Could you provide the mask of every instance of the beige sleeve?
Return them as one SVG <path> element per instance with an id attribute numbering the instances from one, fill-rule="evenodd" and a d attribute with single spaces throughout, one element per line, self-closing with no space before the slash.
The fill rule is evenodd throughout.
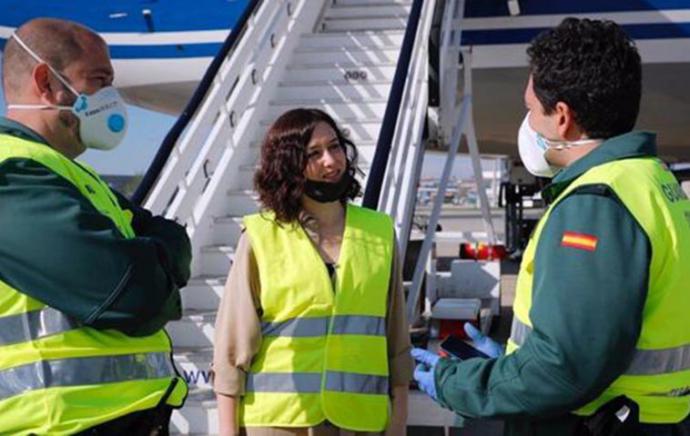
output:
<path id="1" fill-rule="evenodd" d="M 246 374 L 249 369 L 253 358 L 259 350 L 261 341 L 260 302 L 260 285 L 257 267 L 248 236 L 245 231 L 240 237 L 233 262 L 224 290 L 219 307 L 215 326 L 213 362 L 213 388 L 216 393 L 232 396 L 244 395 Z"/>
<path id="2" fill-rule="evenodd" d="M 402 263 L 395 243 L 391 273 L 389 293 L 389 303 L 387 319 L 387 333 L 389 368 L 391 387 L 402 385 L 407 386 L 412 377 L 413 363 L 410 354 L 411 344 L 407 319 L 402 274 Z"/>

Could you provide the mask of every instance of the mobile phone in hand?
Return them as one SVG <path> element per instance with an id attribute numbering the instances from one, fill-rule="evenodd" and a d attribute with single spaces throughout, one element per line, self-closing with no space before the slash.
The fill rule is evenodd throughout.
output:
<path id="1" fill-rule="evenodd" d="M 464 360 L 476 357 L 486 358 L 490 358 L 489 356 L 466 342 L 454 336 L 450 335 L 440 344 L 440 347 L 449 354 L 462 360 Z"/>

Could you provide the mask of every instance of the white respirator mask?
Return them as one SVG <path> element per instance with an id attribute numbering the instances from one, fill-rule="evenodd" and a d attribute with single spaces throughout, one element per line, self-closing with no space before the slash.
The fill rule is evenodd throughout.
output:
<path id="1" fill-rule="evenodd" d="M 112 86 L 105 87 L 90 95 L 77 92 L 52 66 L 43 60 L 20 39 L 17 35 L 13 33 L 12 38 L 33 58 L 40 63 L 45 63 L 58 80 L 71 92 L 77 97 L 72 106 L 29 104 L 11 104 L 7 106 L 8 109 L 69 110 L 79 119 L 79 134 L 82 144 L 88 148 L 103 150 L 112 150 L 120 144 L 127 130 L 127 114 L 126 107 L 118 91 Z"/>
<path id="2" fill-rule="evenodd" d="M 558 168 L 553 166 L 546 160 L 545 153 L 550 147 L 559 150 L 594 142 L 601 142 L 601 140 L 591 139 L 585 139 L 574 141 L 555 141 L 547 139 L 542 135 L 534 130 L 529 123 L 529 111 L 523 121 L 519 130 L 518 137 L 518 145 L 520 157 L 526 169 L 535 176 L 539 177 L 552 178 L 558 172 Z"/>

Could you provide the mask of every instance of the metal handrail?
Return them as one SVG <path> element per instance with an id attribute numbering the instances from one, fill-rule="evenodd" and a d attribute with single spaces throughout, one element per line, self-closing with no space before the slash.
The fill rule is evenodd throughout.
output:
<path id="1" fill-rule="evenodd" d="M 407 80 L 408 72 L 414 47 L 423 4 L 423 0 L 415 0 L 411 9 L 393 81 L 375 152 L 367 182 L 362 205 L 372 209 L 377 209 L 384 178 L 399 116 L 403 94 Z"/>
<path id="2" fill-rule="evenodd" d="M 255 12 L 263 0 L 250 0 L 239 20 L 226 39 L 221 49 L 215 57 L 207 70 L 190 100 L 163 141 L 142 180 L 132 197 L 132 201 L 136 204 L 141 205 L 149 194 L 174 149 L 179 138 L 200 107 L 213 83 L 215 78 L 223 63 L 231 51 L 236 45 L 247 26 L 249 19 Z"/>
<path id="3" fill-rule="evenodd" d="M 447 143 L 451 140 L 455 123 L 457 119 L 457 112 L 460 107 L 457 97 L 458 79 L 458 72 L 460 57 L 461 32 L 459 27 L 454 26 L 455 18 L 464 14 L 465 0 L 448 0 L 444 6 L 440 36 L 439 53 L 439 73 L 440 99 L 439 122 L 440 138 L 442 143 Z"/>

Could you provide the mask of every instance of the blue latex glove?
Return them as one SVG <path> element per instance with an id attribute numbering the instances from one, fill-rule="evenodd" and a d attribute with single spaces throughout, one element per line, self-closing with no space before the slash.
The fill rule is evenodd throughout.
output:
<path id="1" fill-rule="evenodd" d="M 504 353 L 503 347 L 488 337 L 483 334 L 475 327 L 470 323 L 464 323 L 464 329 L 467 335 L 473 342 L 476 348 L 486 354 L 490 357 L 494 358 L 502 356 Z"/>
<path id="2" fill-rule="evenodd" d="M 413 373 L 414 378 L 418 384 L 419 388 L 435 401 L 438 401 L 434 377 L 435 367 L 440 358 L 438 355 L 420 348 L 414 348 L 410 351 L 412 356 L 418 363 Z"/>

